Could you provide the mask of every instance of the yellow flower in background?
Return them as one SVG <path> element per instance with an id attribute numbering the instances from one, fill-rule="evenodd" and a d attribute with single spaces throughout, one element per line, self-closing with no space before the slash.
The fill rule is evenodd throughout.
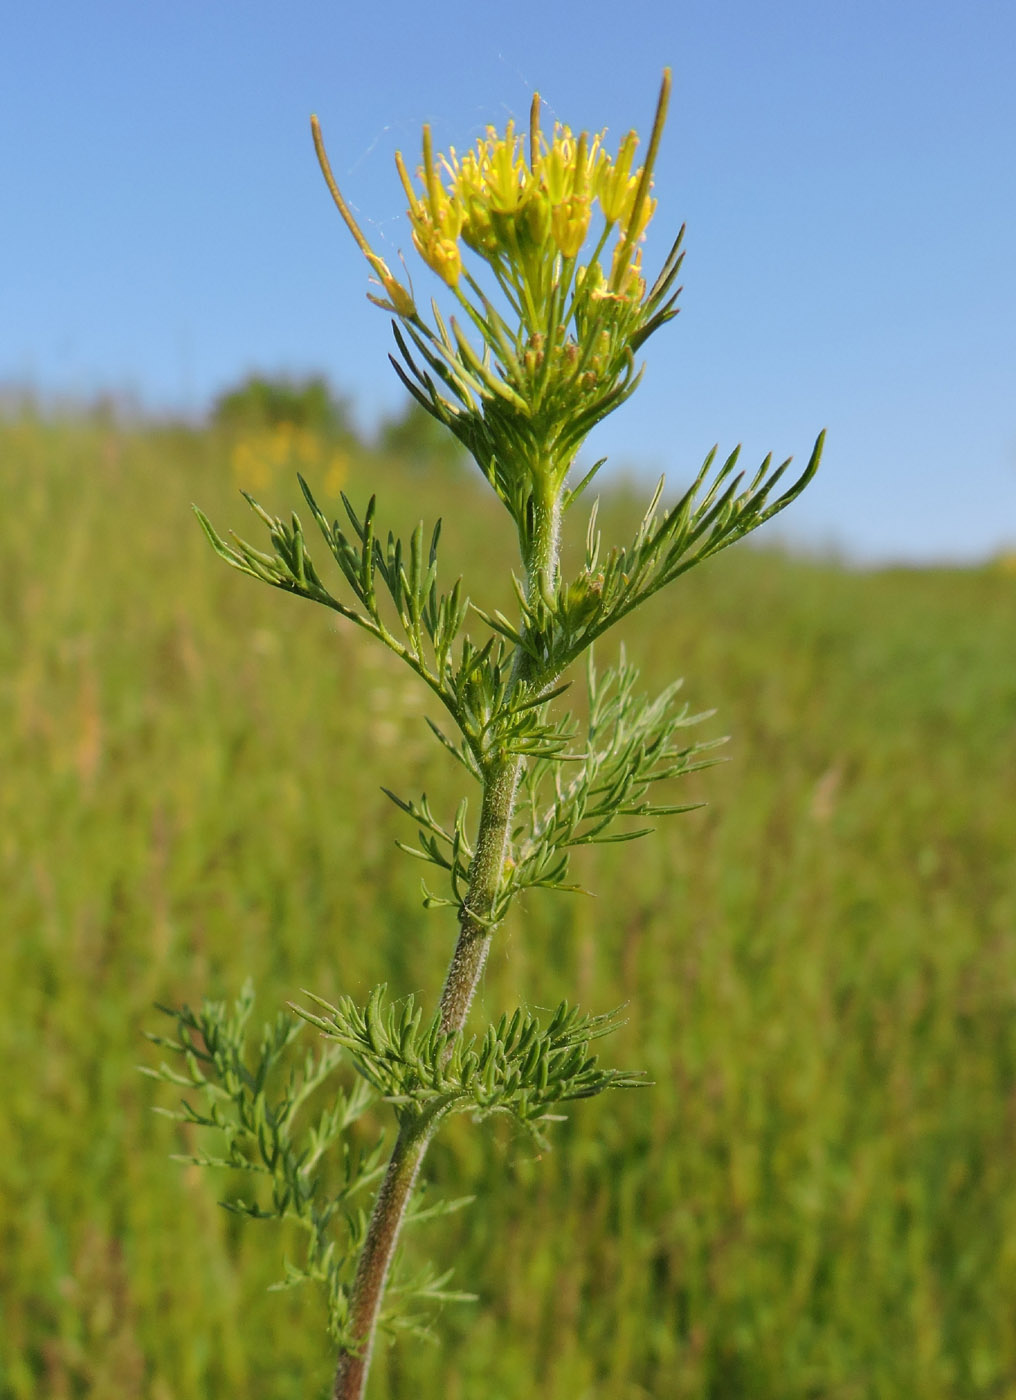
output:
<path id="1" fill-rule="evenodd" d="M 289 422 L 281 422 L 269 428 L 246 434 L 234 442 L 229 456 L 232 478 L 239 489 L 254 493 L 268 490 L 279 477 L 289 480 L 295 472 L 324 479 L 325 492 L 337 496 L 347 480 L 350 462 L 348 453 L 325 442 L 318 434 Z"/>
<path id="2" fill-rule="evenodd" d="M 338 497 L 348 479 L 350 463 L 349 453 L 335 448 L 329 455 L 324 480 L 324 489 L 326 494 Z"/>

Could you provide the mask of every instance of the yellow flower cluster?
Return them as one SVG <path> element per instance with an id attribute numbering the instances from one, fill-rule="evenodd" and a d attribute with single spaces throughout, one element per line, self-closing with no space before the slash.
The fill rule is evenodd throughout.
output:
<path id="1" fill-rule="evenodd" d="M 330 448 L 316 433 L 288 422 L 282 422 L 269 429 L 241 437 L 233 444 L 230 456 L 230 467 L 235 484 L 242 490 L 253 492 L 264 491 L 272 486 L 277 476 L 284 474 L 288 477 L 293 471 L 320 476 L 324 472 L 324 487 L 327 494 L 338 495 L 348 476 L 349 458 L 347 453 L 337 448 Z"/>
<path id="2" fill-rule="evenodd" d="M 666 70 L 645 163 L 634 167 L 638 136 L 630 130 L 612 157 L 604 147 L 605 131 L 591 137 L 558 123 L 549 142 L 539 129 L 540 98 L 533 98 L 528 139 L 509 122 L 502 136 L 492 126 L 461 159 L 453 149 L 435 159 L 429 126 L 423 127 L 423 157 L 415 187 L 400 152 L 395 161 L 407 197 L 414 245 L 427 264 L 456 292 L 465 276 L 462 244 L 484 258 L 539 324 L 558 284 L 557 261 L 564 261 L 563 282 L 587 276 L 586 293 L 593 301 L 609 298 L 638 307 L 645 295 L 640 245 L 657 203 L 651 196 L 652 174 L 669 98 L 670 74 Z M 317 117 L 310 119 L 318 158 L 331 194 L 352 236 L 370 264 L 383 297 L 371 296 L 372 301 L 406 321 L 418 321 L 414 297 L 369 245 L 338 188 L 328 162 Z M 587 266 L 573 265 L 587 239 L 597 203 L 605 223 Z M 598 261 L 612 233 L 617 234 L 608 276 Z"/>
<path id="3" fill-rule="evenodd" d="M 408 198 L 414 244 L 425 261 L 451 288 L 457 286 L 463 271 L 460 241 L 493 264 L 532 270 L 548 258 L 576 259 L 586 240 L 597 201 L 606 225 L 600 246 L 615 227 L 618 237 L 610 276 L 602 293 L 640 298 L 644 290 L 639 270 L 639 244 L 657 204 L 650 196 L 651 168 L 632 168 L 639 137 L 629 131 L 613 158 L 605 151 L 603 131 L 593 137 L 557 123 L 549 143 L 539 130 L 539 98 L 534 98 L 528 144 L 510 121 L 503 136 L 492 127 L 461 160 L 453 148 L 435 162 L 429 128 L 423 131 L 423 162 L 416 173 L 423 192 L 415 190 L 400 153 L 395 159 Z"/>

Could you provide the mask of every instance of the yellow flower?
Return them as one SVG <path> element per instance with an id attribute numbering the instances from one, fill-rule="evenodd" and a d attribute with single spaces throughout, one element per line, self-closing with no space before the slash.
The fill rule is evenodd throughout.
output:
<path id="1" fill-rule="evenodd" d="M 605 219 L 612 224 L 620 218 L 634 196 L 641 173 L 641 169 L 631 175 L 631 165 L 638 142 L 637 134 L 630 130 L 620 145 L 617 157 L 613 162 L 606 160 L 598 171 L 596 190 Z"/>
<path id="2" fill-rule="evenodd" d="M 464 212 L 461 200 L 450 197 L 442 184 L 433 156 L 430 127 L 423 126 L 423 163 L 416 173 L 426 189 L 423 198 L 415 192 L 400 152 L 396 153 L 397 169 L 410 202 L 409 213 L 414 244 L 423 259 L 453 289 L 459 281 L 462 268 L 457 242 L 463 225 Z"/>
<path id="3" fill-rule="evenodd" d="M 522 155 L 522 139 L 514 135 L 514 123 L 509 120 L 504 138 L 498 137 L 494 127 L 488 127 L 486 141 L 478 143 L 478 164 L 481 175 L 484 198 L 492 212 L 513 214 L 520 206 L 529 174 Z"/>
<path id="4" fill-rule="evenodd" d="M 454 288 L 458 284 L 462 270 L 461 254 L 457 243 L 454 239 L 443 237 L 431 228 L 418 224 L 413 231 L 413 241 L 418 251 L 431 268 L 442 278 L 448 286 Z"/>
<path id="5" fill-rule="evenodd" d="M 641 170 L 638 178 L 631 181 L 624 203 L 621 218 L 628 238 L 633 242 L 642 238 L 656 208 L 657 201 L 647 196 L 636 208 L 638 189 L 641 179 Z M 651 180 L 648 187 L 652 188 Z"/>
<path id="6" fill-rule="evenodd" d="M 580 290 L 583 268 L 575 265 L 587 240 L 597 203 L 608 230 L 619 230 L 608 280 L 597 265 L 594 282 L 585 282 L 584 306 L 609 299 L 640 305 L 646 293 L 638 248 L 657 205 L 651 195 L 653 170 L 666 111 L 670 80 L 669 71 L 664 79 L 644 166 L 633 167 L 639 138 L 629 130 L 612 159 L 604 148 L 604 133 L 575 132 L 558 122 L 549 140 L 539 130 L 540 97 L 534 96 L 527 140 L 510 120 L 501 135 L 492 125 L 460 159 L 454 148 L 435 158 L 429 125 L 422 132 L 422 161 L 413 180 L 399 152 L 395 163 L 406 195 L 413 243 L 423 260 L 462 299 L 477 289 L 469 278 L 465 290 L 462 244 L 491 264 L 530 335 L 546 324 L 547 314 L 562 314 L 553 301 L 575 275 L 574 290 Z M 327 164 L 316 119 L 312 119 L 319 158 L 337 206 L 388 299 L 370 298 L 402 318 L 420 324 L 412 295 L 370 248 L 339 193 Z M 471 316 L 486 315 L 474 302 Z"/>
<path id="7" fill-rule="evenodd" d="M 553 205 L 560 203 L 570 194 L 573 184 L 573 169 L 574 161 L 573 138 L 569 128 L 558 123 L 555 127 L 553 142 L 540 156 L 538 169 L 544 186 Z"/>
<path id="8" fill-rule="evenodd" d="M 623 238 L 616 247 L 612 263 L 610 282 L 611 293 L 619 297 L 637 304 L 641 302 L 645 292 L 645 281 L 641 274 L 641 249 L 637 249 L 632 257 L 628 240 Z"/>
<path id="9" fill-rule="evenodd" d="M 572 195 L 555 205 L 552 210 L 551 223 L 555 243 L 563 256 L 567 258 L 574 258 L 582 247 L 587 234 L 591 217 L 591 204 L 587 197 Z"/>

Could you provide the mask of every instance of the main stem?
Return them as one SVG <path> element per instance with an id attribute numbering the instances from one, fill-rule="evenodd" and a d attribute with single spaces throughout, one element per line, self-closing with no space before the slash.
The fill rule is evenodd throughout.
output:
<path id="1" fill-rule="evenodd" d="M 460 930 L 440 1001 L 441 1028 L 448 1033 L 461 1032 L 487 958 L 494 930 L 493 915 L 509 849 L 512 819 L 522 764 L 520 756 L 509 754 L 495 758 L 485 774 L 480 816 L 467 893 L 460 912 Z M 340 1351 L 332 1400 L 362 1400 L 370 1364 L 381 1302 L 406 1211 L 425 1155 L 441 1118 L 405 1115 L 377 1197 L 353 1285 L 350 1322 L 358 1342 L 357 1349 Z M 556 584 L 559 564 L 560 492 L 548 486 L 542 498 L 533 497 L 533 524 L 523 547 L 528 598 L 533 601 L 541 592 L 550 597 Z M 528 655 L 517 649 L 512 673 L 519 684 L 528 680 Z"/>

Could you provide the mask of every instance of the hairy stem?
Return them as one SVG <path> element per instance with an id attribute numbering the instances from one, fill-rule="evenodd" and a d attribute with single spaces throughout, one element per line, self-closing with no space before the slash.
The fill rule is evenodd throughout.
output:
<path id="1" fill-rule="evenodd" d="M 493 918 L 510 842 L 511 825 L 523 759 L 507 753 L 494 759 L 485 777 L 478 832 L 470 872 L 469 885 L 460 914 L 460 930 L 440 1001 L 442 1028 L 451 1034 L 462 1030 L 487 957 L 495 926 Z M 375 1204 L 358 1265 L 351 1300 L 351 1324 L 359 1343 L 354 1351 L 343 1349 L 340 1353 L 332 1400 L 362 1400 L 371 1358 L 380 1307 L 405 1214 L 424 1157 L 439 1120 L 435 1117 L 425 1120 L 405 1118 Z M 560 490 L 548 490 L 542 499 L 534 498 L 533 522 L 524 551 L 527 595 L 532 601 L 542 592 L 549 595 L 556 585 L 559 559 Z M 532 679 L 533 662 L 520 648 L 513 661 L 513 680 L 520 685 Z"/>
<path id="2" fill-rule="evenodd" d="M 440 1005 L 443 1030 L 450 1033 L 462 1030 L 477 985 L 485 964 L 494 928 L 492 914 L 505 864 L 521 764 L 519 757 L 512 756 L 498 765 L 484 785 L 479 831 L 472 861 L 469 888 L 460 913 L 460 932 L 446 978 Z"/>
<path id="3" fill-rule="evenodd" d="M 422 1162 L 437 1124 L 435 1117 L 424 1122 L 405 1120 L 398 1136 L 374 1209 L 367 1236 L 359 1259 L 352 1300 L 350 1322 L 361 1341 L 357 1351 L 341 1350 L 333 1391 L 334 1400 L 358 1400 L 363 1394 L 372 1354 L 378 1312 L 398 1237 Z"/>

